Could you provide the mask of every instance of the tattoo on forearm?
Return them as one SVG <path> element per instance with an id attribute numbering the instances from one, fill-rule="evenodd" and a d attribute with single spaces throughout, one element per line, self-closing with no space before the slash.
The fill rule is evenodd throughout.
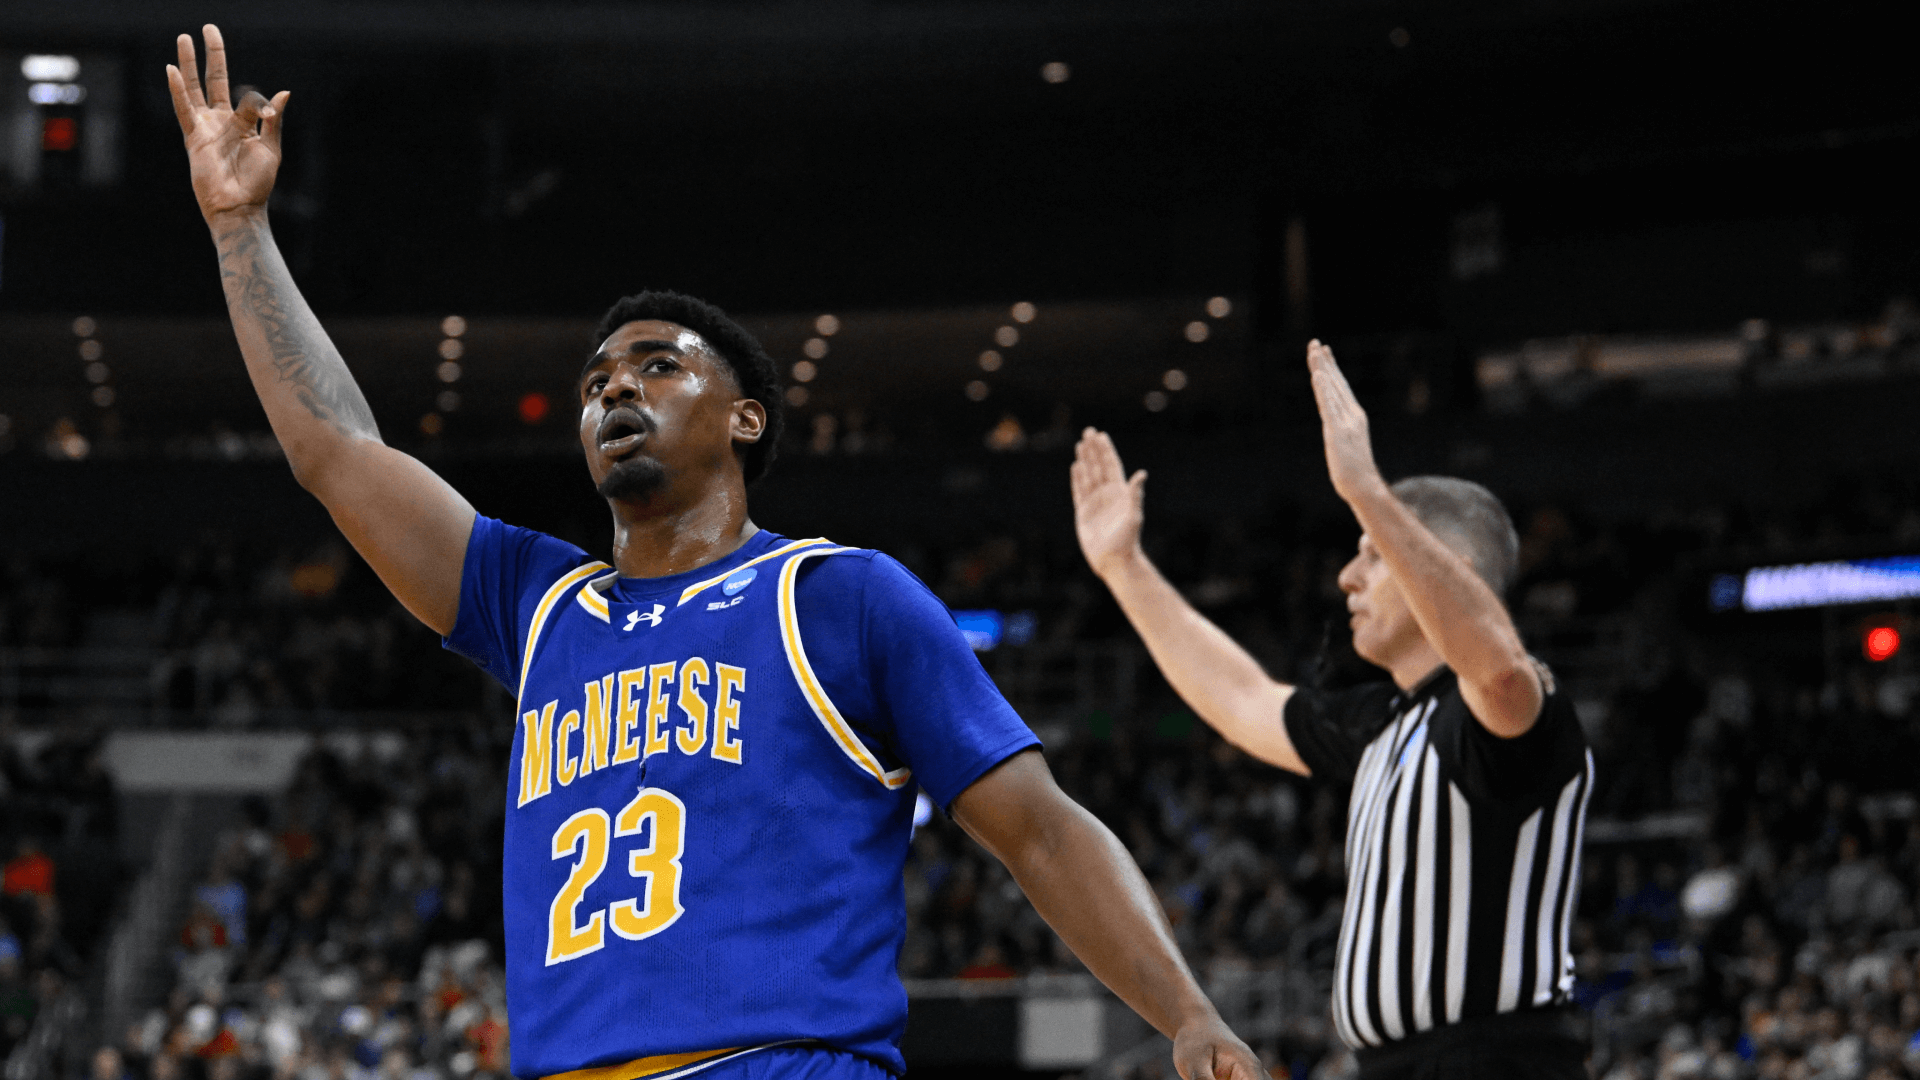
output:
<path id="1" fill-rule="evenodd" d="M 256 323 L 268 346 L 268 360 L 281 381 L 288 384 L 294 396 L 313 416 L 345 434 L 378 438 L 377 426 L 365 400 L 343 362 L 310 318 L 287 308 L 286 295 L 293 286 L 271 267 L 264 266 L 263 241 L 255 226 L 239 226 L 215 238 L 221 272 L 236 323 L 244 317 Z"/>

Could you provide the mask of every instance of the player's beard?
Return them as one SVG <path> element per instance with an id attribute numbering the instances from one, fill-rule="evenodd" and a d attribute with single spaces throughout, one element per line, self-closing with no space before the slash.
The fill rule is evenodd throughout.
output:
<path id="1" fill-rule="evenodd" d="M 664 484 L 665 470 L 659 461 L 650 457 L 636 455 L 615 464 L 597 484 L 597 491 L 604 499 L 622 501 L 635 501 L 647 499 Z"/>

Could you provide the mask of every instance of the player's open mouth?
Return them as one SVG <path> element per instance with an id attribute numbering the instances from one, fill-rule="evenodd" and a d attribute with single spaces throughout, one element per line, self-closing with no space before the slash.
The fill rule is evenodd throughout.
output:
<path id="1" fill-rule="evenodd" d="M 620 409 L 611 412 L 604 418 L 597 433 L 602 453 L 611 456 L 619 456 L 632 450 L 645 440 L 651 426 L 643 414 L 631 409 Z"/>

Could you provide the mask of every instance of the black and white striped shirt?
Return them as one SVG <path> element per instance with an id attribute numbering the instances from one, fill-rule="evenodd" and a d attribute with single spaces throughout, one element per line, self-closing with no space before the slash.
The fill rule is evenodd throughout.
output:
<path id="1" fill-rule="evenodd" d="M 1444 668 L 1407 694 L 1388 686 L 1329 693 L 1298 691 L 1287 704 L 1285 719 L 1290 738 L 1315 778 L 1352 782 L 1345 856 L 1348 884 L 1333 983 L 1332 1014 L 1341 1039 L 1355 1049 L 1386 1046 L 1420 1032 L 1472 1018 L 1566 1003 L 1573 981 L 1569 939 L 1578 886 L 1580 845 L 1593 777 L 1592 759 L 1569 701 L 1550 684 L 1540 719 L 1525 735 L 1509 740 L 1492 735 L 1471 716 L 1452 673 Z"/>

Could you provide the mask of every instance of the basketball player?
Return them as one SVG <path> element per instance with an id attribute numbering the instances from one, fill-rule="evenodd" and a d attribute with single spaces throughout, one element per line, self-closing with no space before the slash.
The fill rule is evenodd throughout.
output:
<path id="1" fill-rule="evenodd" d="M 1362 1078 L 1585 1077 L 1583 1042 L 1566 1006 L 1574 977 L 1568 943 L 1592 764 L 1573 710 L 1545 668 L 1527 654 L 1500 598 L 1515 576 L 1518 542 L 1502 504 L 1482 486 L 1449 477 L 1414 477 L 1389 486 L 1374 465 L 1367 420 L 1328 348 L 1316 341 L 1308 351 L 1330 476 L 1363 528 L 1357 555 L 1340 573 L 1357 653 L 1387 671 L 1392 685 L 1332 693 L 1302 690 L 1274 679 L 1165 581 L 1140 548 L 1145 472 L 1128 477 L 1108 436 L 1088 429 L 1070 470 L 1078 536 L 1088 562 L 1109 587 L 1170 683 L 1205 721 L 1250 755 L 1300 774 L 1352 785 L 1346 847 L 1347 891 L 1334 975 L 1332 1013 L 1340 1038 L 1356 1052 Z"/>
<path id="2" fill-rule="evenodd" d="M 1146 883 L 1113 834 L 1056 788 L 1032 735 L 995 690 L 938 600 L 896 562 L 878 553 L 766 533 L 749 520 L 746 486 L 767 469 L 781 422 L 781 387 L 771 359 L 719 309 L 676 293 L 640 293 L 613 306 L 578 383 L 579 431 L 589 473 L 614 518 L 611 565 L 558 540 L 483 517 L 421 462 L 383 445 L 366 401 L 293 282 L 268 229 L 266 206 L 277 169 L 287 93 L 231 104 L 222 38 L 208 25 L 205 92 L 187 35 L 167 76 L 248 371 L 299 482 L 326 505 L 341 530 L 410 612 L 519 695 L 503 873 L 513 1074 L 525 1080 L 766 1077 L 871 1078 L 900 1073 L 907 1001 L 895 971 L 905 929 L 902 877 L 917 784 L 1008 867 L 1041 913 L 1097 976 L 1171 1039 L 1183 1078 L 1255 1080 L 1259 1066 L 1197 988 Z"/>

